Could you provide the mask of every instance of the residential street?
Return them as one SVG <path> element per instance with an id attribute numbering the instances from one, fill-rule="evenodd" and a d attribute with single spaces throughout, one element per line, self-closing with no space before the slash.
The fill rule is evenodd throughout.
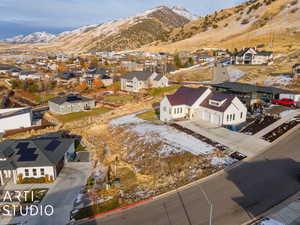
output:
<path id="1" fill-rule="evenodd" d="M 296 193 L 300 188 L 300 184 L 297 179 L 300 169 L 300 154 L 299 150 L 300 140 L 300 130 L 298 130 L 277 144 L 272 146 L 268 151 L 248 161 L 241 162 L 230 168 L 226 169 L 224 174 L 214 176 L 187 189 L 164 197 L 139 207 L 117 213 L 79 224 L 92 225 L 141 225 L 207 225 L 209 220 L 209 205 L 201 189 L 205 191 L 209 199 L 213 204 L 213 225 L 239 225 L 262 213 Z"/>
<path id="2" fill-rule="evenodd" d="M 28 224 L 33 225 L 63 225 L 69 223 L 69 216 L 72 209 L 73 203 L 77 195 L 82 187 L 86 182 L 87 177 L 90 173 L 90 167 L 89 163 L 68 163 L 63 169 L 61 173 L 55 182 L 53 186 L 49 191 L 43 200 L 40 205 L 44 207 L 47 205 L 52 205 L 54 208 L 54 215 L 50 217 L 44 216 L 36 216 L 24 218 L 20 217 L 15 218 L 9 223 L 14 222 L 24 221 L 28 221 Z"/>

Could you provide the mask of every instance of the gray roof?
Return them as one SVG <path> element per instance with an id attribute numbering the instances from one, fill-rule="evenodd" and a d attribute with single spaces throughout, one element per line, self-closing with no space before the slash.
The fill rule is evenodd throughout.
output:
<path id="1" fill-rule="evenodd" d="M 244 83 L 232 82 L 225 82 L 223 83 L 211 85 L 216 88 L 221 88 L 229 90 L 233 92 L 244 93 L 252 93 L 254 92 L 271 94 L 276 95 L 274 94 L 289 93 L 295 93 L 295 92 L 278 88 L 272 87 L 258 86 Z"/>
<path id="2" fill-rule="evenodd" d="M 164 76 L 165 75 L 159 74 L 153 79 L 156 81 L 160 81 Z"/>
<path id="3" fill-rule="evenodd" d="M 29 107 L 25 108 L 16 109 L 15 111 L 6 112 L 2 113 L 0 111 L 0 119 L 1 119 L 5 118 L 19 115 L 31 112 L 31 108 Z"/>
<path id="4" fill-rule="evenodd" d="M 7 70 L 18 69 L 20 68 L 10 65 L 4 64 L 0 64 L 0 70 Z"/>
<path id="5" fill-rule="evenodd" d="M 38 138 L 40 139 L 35 139 L 13 140 L 5 141 L 0 143 L 0 154 L 5 156 L 6 160 L 0 162 L 0 169 L 4 169 L 9 167 L 13 168 L 24 167 L 52 166 L 56 166 L 63 158 L 70 146 L 74 143 L 74 139 L 49 138 Z"/>
<path id="6" fill-rule="evenodd" d="M 131 80 L 135 78 L 135 76 L 138 80 L 142 81 L 144 81 L 148 80 L 153 73 L 149 71 L 132 71 L 134 72 L 129 72 L 123 75 L 121 78 Z"/>
<path id="7" fill-rule="evenodd" d="M 68 96 L 57 97 L 50 99 L 49 102 L 51 102 L 55 103 L 59 105 L 61 105 L 65 103 L 72 103 L 85 102 L 93 100 L 89 98 L 88 98 L 78 95 L 66 95 Z"/>

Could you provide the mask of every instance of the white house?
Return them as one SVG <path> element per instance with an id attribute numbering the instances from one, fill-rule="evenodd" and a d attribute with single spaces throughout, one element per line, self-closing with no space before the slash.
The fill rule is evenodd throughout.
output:
<path id="1" fill-rule="evenodd" d="M 25 72 L 21 72 L 19 76 L 19 80 L 40 80 L 42 77 L 43 76 L 34 72 L 30 72 L 24 71 Z"/>
<path id="2" fill-rule="evenodd" d="M 237 96 L 222 93 L 214 92 L 210 89 L 206 87 L 194 88 L 184 87 L 180 87 L 175 94 L 166 96 L 163 99 L 160 104 L 160 120 L 167 122 L 172 120 L 179 119 L 183 118 L 193 120 L 201 120 L 208 121 L 214 124 L 219 126 L 228 125 L 236 125 L 246 121 L 247 109 Z"/>
<path id="3" fill-rule="evenodd" d="M 257 51 L 256 49 L 252 48 L 245 48 L 233 56 L 233 64 L 250 64 L 257 65 L 268 64 L 268 63 L 273 57 L 273 56 L 272 52 L 268 51 Z"/>
<path id="4" fill-rule="evenodd" d="M 5 184 L 8 180 L 12 179 L 15 184 L 19 183 L 26 178 L 34 179 L 43 178 L 48 178 L 48 182 L 54 181 L 66 162 L 74 156 L 75 152 L 74 143 L 74 139 L 50 138 L 41 138 L 37 139 L 11 140 L 5 141 L 0 143 L 0 185 Z"/>
<path id="5" fill-rule="evenodd" d="M 23 128 L 30 127 L 32 126 L 32 112 L 31 108 L 11 108 L 7 109 L 0 109 L 0 133 L 4 132 L 8 130 Z"/>
<path id="6" fill-rule="evenodd" d="M 157 74 L 156 72 L 144 71 L 133 71 L 135 72 L 131 72 L 127 73 L 121 77 L 121 90 L 127 91 L 130 92 L 138 92 L 142 89 L 155 88 L 164 87 L 168 86 L 168 78 L 165 76 L 161 74 Z"/>

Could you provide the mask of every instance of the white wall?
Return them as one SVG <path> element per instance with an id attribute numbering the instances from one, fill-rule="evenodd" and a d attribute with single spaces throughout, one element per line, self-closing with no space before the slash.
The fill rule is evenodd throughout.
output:
<path id="1" fill-rule="evenodd" d="M 29 113 L 26 113 L 14 116 L 4 118 L 0 119 L 0 131 L 4 131 L 9 130 L 21 128 L 31 127 L 32 125 L 32 117 L 31 112 L 27 112 Z"/>
<path id="2" fill-rule="evenodd" d="M 247 117 L 247 109 L 241 101 L 237 98 L 235 98 L 232 102 L 232 103 L 227 109 L 224 113 L 223 120 L 223 125 L 236 125 L 245 122 Z M 226 119 L 229 118 L 228 120 Z M 231 118 L 230 116 L 231 114 Z"/>
<path id="3" fill-rule="evenodd" d="M 24 175 L 23 176 L 23 178 L 27 178 L 27 176 L 25 176 L 25 169 L 27 169 L 29 170 L 29 174 L 28 178 L 38 178 L 45 177 L 45 175 L 52 176 L 55 180 L 56 176 L 55 178 L 55 172 L 53 167 L 25 167 L 27 168 L 23 167 L 25 168 L 17 168 L 17 177 L 20 174 Z M 40 168 L 41 169 L 43 168 L 45 172 L 45 174 L 43 177 L 41 174 Z M 35 169 L 37 170 L 37 174 L 35 177 L 33 174 L 33 169 Z"/>

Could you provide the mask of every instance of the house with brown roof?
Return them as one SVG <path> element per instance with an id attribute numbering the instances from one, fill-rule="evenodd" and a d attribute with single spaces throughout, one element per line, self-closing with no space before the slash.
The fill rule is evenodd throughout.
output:
<path id="1" fill-rule="evenodd" d="M 206 121 L 219 126 L 228 125 L 236 125 L 245 122 L 247 114 L 247 109 L 245 105 L 234 95 L 226 94 L 224 93 L 214 92 L 209 88 L 205 87 L 195 88 L 185 87 L 181 87 L 172 95 L 168 95 L 164 97 L 160 104 L 160 120 L 167 122 L 178 119 L 185 119 L 201 121 L 201 120 Z"/>

